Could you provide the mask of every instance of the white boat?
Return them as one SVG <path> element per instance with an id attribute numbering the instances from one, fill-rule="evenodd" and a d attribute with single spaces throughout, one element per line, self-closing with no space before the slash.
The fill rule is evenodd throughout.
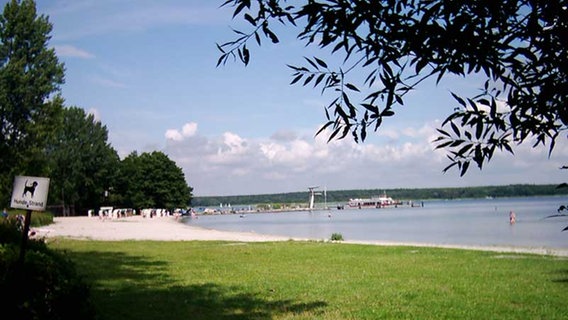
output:
<path id="1" fill-rule="evenodd" d="M 395 206 L 401 204 L 401 202 L 393 200 L 393 199 L 385 194 L 381 196 L 377 196 L 369 198 L 361 198 L 349 199 L 348 206 L 352 208 L 379 208 L 391 206 Z"/>

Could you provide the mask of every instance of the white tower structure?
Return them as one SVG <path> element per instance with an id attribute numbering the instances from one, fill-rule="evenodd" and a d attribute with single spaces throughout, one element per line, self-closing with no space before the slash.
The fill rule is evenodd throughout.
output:
<path id="1" fill-rule="evenodd" d="M 314 207 L 315 197 L 315 195 L 321 195 L 321 193 L 317 192 L 315 192 L 315 189 L 319 188 L 319 186 L 315 186 L 313 187 L 308 187 L 309 191 L 309 208 L 311 211 Z"/>

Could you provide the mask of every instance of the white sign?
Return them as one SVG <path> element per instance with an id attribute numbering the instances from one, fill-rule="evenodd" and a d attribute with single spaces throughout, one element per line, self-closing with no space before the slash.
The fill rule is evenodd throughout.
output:
<path id="1" fill-rule="evenodd" d="M 42 177 L 16 176 L 14 180 L 13 190 L 11 202 L 11 207 L 30 210 L 44 211 L 46 207 L 50 179 Z"/>

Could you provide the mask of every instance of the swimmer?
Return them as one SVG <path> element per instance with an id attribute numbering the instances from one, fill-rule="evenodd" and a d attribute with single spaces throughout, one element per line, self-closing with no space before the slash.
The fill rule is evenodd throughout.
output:
<path id="1" fill-rule="evenodd" d="M 510 211 L 509 216 L 510 224 L 512 225 L 516 223 L 516 214 L 512 211 Z"/>

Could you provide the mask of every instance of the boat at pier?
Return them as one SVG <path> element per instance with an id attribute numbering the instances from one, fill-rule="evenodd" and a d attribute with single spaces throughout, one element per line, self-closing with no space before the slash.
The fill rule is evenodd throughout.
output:
<path id="1" fill-rule="evenodd" d="M 400 205 L 403 203 L 400 201 L 394 200 L 385 193 L 380 196 L 376 196 L 369 198 L 355 198 L 349 200 L 348 205 L 351 208 L 380 208 Z"/>

